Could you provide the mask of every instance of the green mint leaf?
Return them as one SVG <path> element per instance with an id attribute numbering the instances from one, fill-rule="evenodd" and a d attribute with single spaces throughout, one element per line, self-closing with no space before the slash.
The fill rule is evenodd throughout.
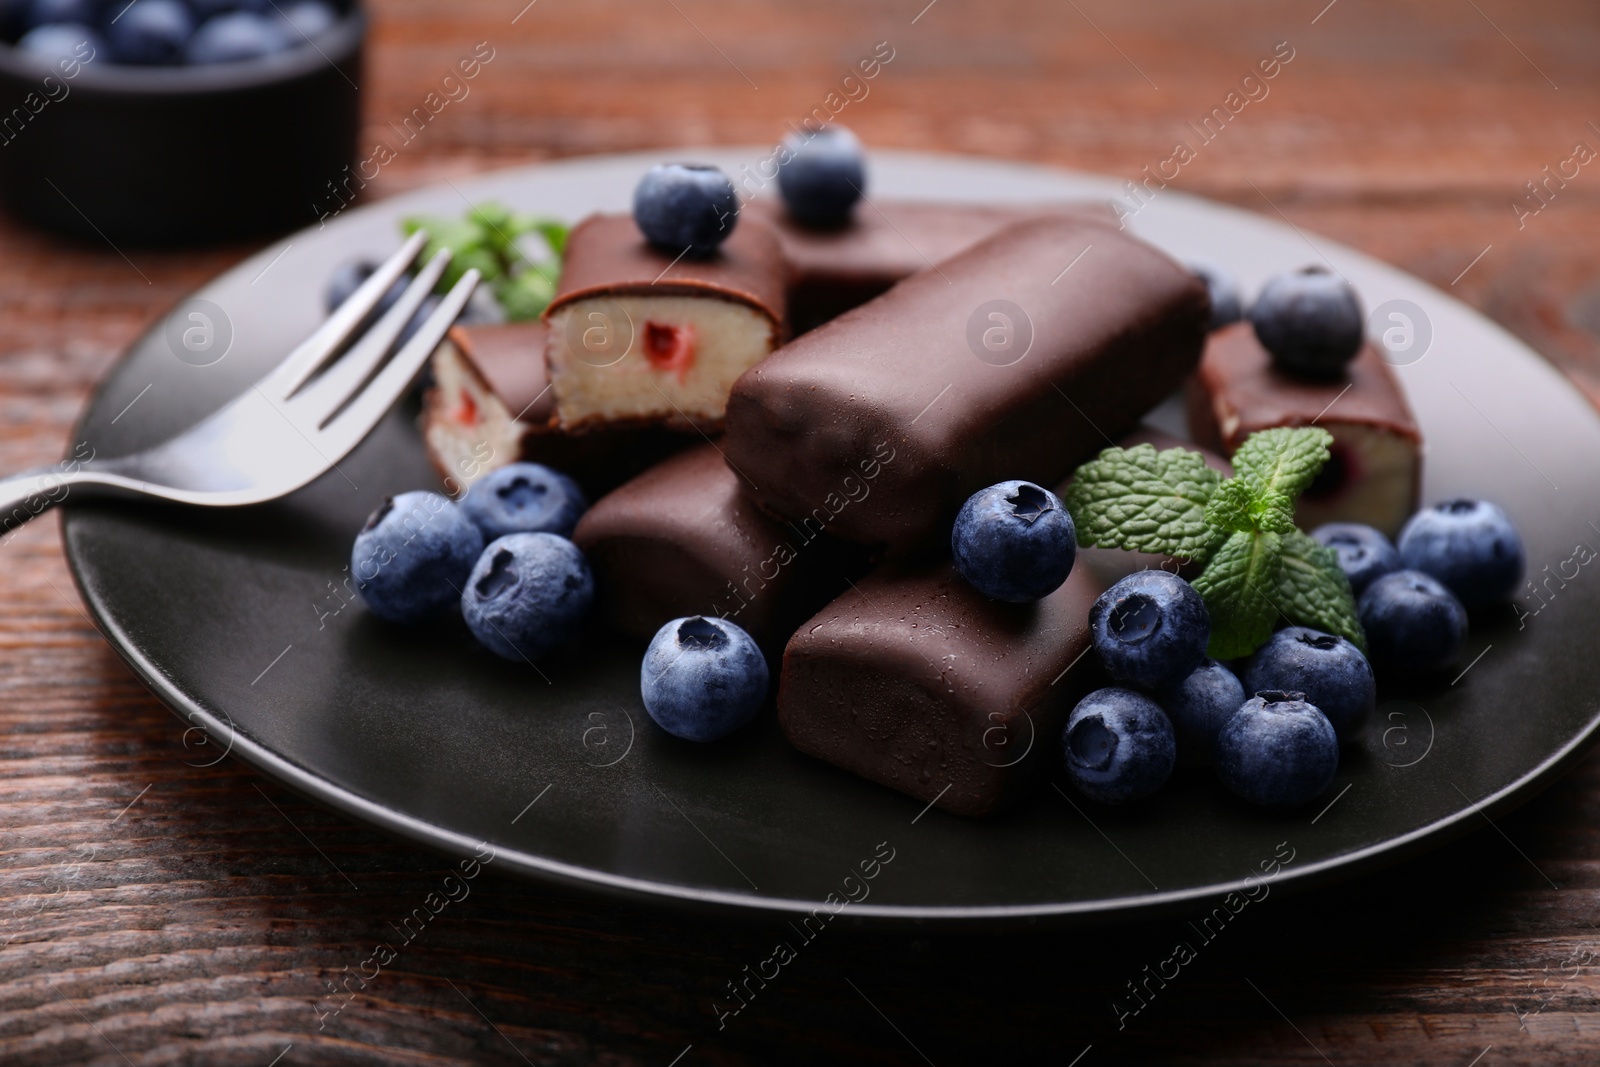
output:
<path id="1" fill-rule="evenodd" d="M 1251 516 L 1252 495 L 1249 487 L 1237 478 L 1229 478 L 1220 484 L 1208 503 L 1204 515 L 1205 522 L 1217 529 L 1231 533 L 1240 532 L 1251 532 L 1255 529 Z"/>
<path id="2" fill-rule="evenodd" d="M 1282 537 L 1282 563 L 1275 600 L 1284 613 L 1294 623 L 1346 638 L 1364 651 L 1366 646 L 1348 579 L 1338 564 L 1335 551 L 1320 544 L 1296 529 Z"/>
<path id="3" fill-rule="evenodd" d="M 495 201 L 472 206 L 463 219 L 426 215 L 403 218 L 401 228 L 406 236 L 424 228 L 430 236 L 421 258 L 424 263 L 443 248 L 451 251 L 452 259 L 435 291 L 445 293 L 470 269 L 476 268 L 512 322 L 538 318 L 553 297 L 569 230 L 566 224 L 547 217 L 517 214 Z M 551 252 L 540 262 L 531 261 L 517 242 L 519 238 L 535 232 Z"/>
<path id="4" fill-rule="evenodd" d="M 477 268 L 485 281 L 492 281 L 507 274 L 503 262 L 491 246 L 486 243 L 483 229 L 473 222 L 436 216 L 418 216 L 403 220 L 402 228 L 407 235 L 422 229 L 428 233 L 428 241 L 418 262 L 427 263 L 440 249 L 449 249 L 452 258 L 435 291 L 443 293 L 456 283 L 469 268 Z"/>
<path id="5" fill-rule="evenodd" d="M 1283 561 L 1283 536 L 1275 533 L 1238 531 L 1231 534 L 1215 552 L 1205 570 L 1192 585 L 1202 597 L 1210 614 L 1211 632 L 1208 654 L 1216 659 L 1231 659 L 1249 655 L 1270 637 L 1279 613 L 1270 598 L 1279 587 Z"/>
<path id="6" fill-rule="evenodd" d="M 1252 433 L 1232 456 L 1236 477 L 1249 487 L 1255 500 L 1266 501 L 1274 494 L 1287 499 L 1291 511 L 1292 502 L 1310 484 L 1329 457 L 1332 438 L 1327 431 L 1317 427 L 1283 427 Z"/>
<path id="7" fill-rule="evenodd" d="M 1179 448 L 1158 451 L 1150 444 L 1141 444 L 1131 449 L 1109 448 L 1078 468 L 1063 500 L 1072 516 L 1080 545 L 1161 553 L 1187 559 L 1205 560 L 1221 538 L 1207 522 L 1207 504 L 1222 479 L 1197 452 Z"/>
<path id="8" fill-rule="evenodd" d="M 555 291 L 553 281 L 546 275 L 534 269 L 527 269 L 512 277 L 499 279 L 492 283 L 492 291 L 505 313 L 508 321 L 524 321 L 538 318 L 553 298 Z"/>
<path id="9" fill-rule="evenodd" d="M 1268 491 L 1264 497 L 1257 498 L 1249 485 L 1236 477 L 1222 482 L 1208 504 L 1204 520 L 1217 529 L 1229 532 L 1254 532 L 1285 533 L 1294 529 L 1292 499 L 1276 491 Z"/>
<path id="10" fill-rule="evenodd" d="M 566 224 L 557 220 L 542 217 L 528 216 L 518 216 L 516 223 L 519 233 L 537 233 L 556 257 L 564 255 L 570 227 Z"/>

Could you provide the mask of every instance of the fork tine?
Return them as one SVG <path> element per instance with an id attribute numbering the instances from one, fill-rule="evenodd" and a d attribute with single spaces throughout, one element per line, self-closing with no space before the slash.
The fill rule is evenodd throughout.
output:
<path id="1" fill-rule="evenodd" d="M 439 307 L 421 324 L 416 333 L 348 405 L 330 417 L 318 428 L 326 450 L 336 451 L 340 457 L 354 447 L 392 406 L 437 347 L 468 301 L 480 278 L 480 272 L 470 268 L 442 300 Z"/>
<path id="2" fill-rule="evenodd" d="M 419 230 L 375 270 L 372 275 L 281 363 L 258 383 L 257 387 L 269 396 L 280 400 L 288 398 L 307 380 L 368 316 L 388 290 L 418 256 L 428 238 L 425 232 Z"/>
<path id="3" fill-rule="evenodd" d="M 331 363 L 321 375 L 313 379 L 283 406 L 297 420 L 313 425 L 321 426 L 355 394 L 381 364 L 400 335 L 437 284 L 452 258 L 448 249 L 440 249 L 410 283 L 396 302 L 350 349 Z"/>

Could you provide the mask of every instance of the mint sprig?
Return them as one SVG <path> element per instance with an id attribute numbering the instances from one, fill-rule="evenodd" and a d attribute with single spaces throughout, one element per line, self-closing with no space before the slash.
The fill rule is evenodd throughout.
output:
<path id="1" fill-rule="evenodd" d="M 1280 619 L 1345 637 L 1365 649 L 1351 590 L 1334 554 L 1294 527 L 1294 499 L 1310 485 L 1330 454 L 1331 435 L 1318 427 L 1273 429 L 1250 435 L 1233 456 L 1235 476 L 1226 480 L 1206 466 L 1200 453 L 1180 448 L 1158 451 L 1146 443 L 1130 449 L 1111 448 L 1079 467 L 1064 499 L 1076 525 L 1080 545 L 1160 553 L 1204 563 L 1205 569 L 1193 584 L 1207 604 L 1213 626 L 1208 653 L 1219 660 L 1247 656 L 1268 639 Z"/>
<path id="2" fill-rule="evenodd" d="M 490 202 L 473 206 L 463 218 L 427 215 L 408 217 L 401 222 L 406 235 L 425 228 L 430 238 L 421 258 L 425 262 L 441 249 L 450 249 L 453 258 L 440 282 L 439 292 L 445 292 L 470 268 L 477 268 L 511 322 L 538 318 L 553 297 L 560 271 L 568 229 L 564 223 L 547 218 L 516 213 L 500 204 Z M 535 260 L 525 252 L 520 238 L 536 233 L 550 254 Z"/>

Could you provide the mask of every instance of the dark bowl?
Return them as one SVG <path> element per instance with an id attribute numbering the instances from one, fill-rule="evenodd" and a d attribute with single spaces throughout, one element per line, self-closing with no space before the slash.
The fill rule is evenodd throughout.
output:
<path id="1" fill-rule="evenodd" d="M 351 6 L 336 25 L 309 43 L 273 56 L 243 62 L 187 67 L 115 66 L 99 55 L 68 77 L 63 70 L 0 43 L 0 204 L 25 221 L 58 233 L 117 244 L 180 245 L 223 240 L 302 227 L 339 208 L 359 184 L 352 178 L 360 116 L 359 95 L 367 20 L 363 10 Z"/>

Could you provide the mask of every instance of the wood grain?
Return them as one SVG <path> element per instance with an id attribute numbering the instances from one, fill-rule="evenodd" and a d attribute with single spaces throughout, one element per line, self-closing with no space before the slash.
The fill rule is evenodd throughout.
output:
<path id="1" fill-rule="evenodd" d="M 721 1031 L 709 1004 L 725 979 L 771 951 L 771 924 L 722 923 L 568 897 L 485 875 L 377 976 L 336 1001 L 329 994 L 442 878 L 447 863 L 301 802 L 230 759 L 217 763 L 136 681 L 84 617 L 48 518 L 0 543 L 0 1064 L 118 1065 L 851 1063 L 1482 1064 L 1590 1063 L 1600 1059 L 1600 763 L 1593 759 L 1517 814 L 1409 865 L 1307 897 L 1275 896 L 1246 912 L 1121 1028 L 1110 1004 L 1182 935 L 1182 920 L 1065 934 L 830 933 Z M 708 0 L 384 0 L 375 8 L 364 140 L 377 140 L 481 40 L 496 52 L 472 88 L 378 176 L 371 197 L 508 164 L 596 151 L 764 141 L 824 100 L 853 62 L 887 40 L 896 57 L 842 117 L 871 145 L 977 153 L 1136 177 L 1282 40 L 1296 58 L 1172 186 L 1285 219 L 1398 264 L 1486 311 L 1600 397 L 1600 175 L 1587 167 L 1521 228 L 1510 204 L 1580 140 L 1599 148 L 1600 8 L 1574 0 L 1546 3 L 1219 0 L 1216 4 L 937 0 L 712 3 Z M 253 250 L 243 246 L 179 253 L 63 244 L 5 220 L 0 223 L 0 469 L 19 469 L 63 454 L 82 400 L 119 351 L 180 296 Z"/>

